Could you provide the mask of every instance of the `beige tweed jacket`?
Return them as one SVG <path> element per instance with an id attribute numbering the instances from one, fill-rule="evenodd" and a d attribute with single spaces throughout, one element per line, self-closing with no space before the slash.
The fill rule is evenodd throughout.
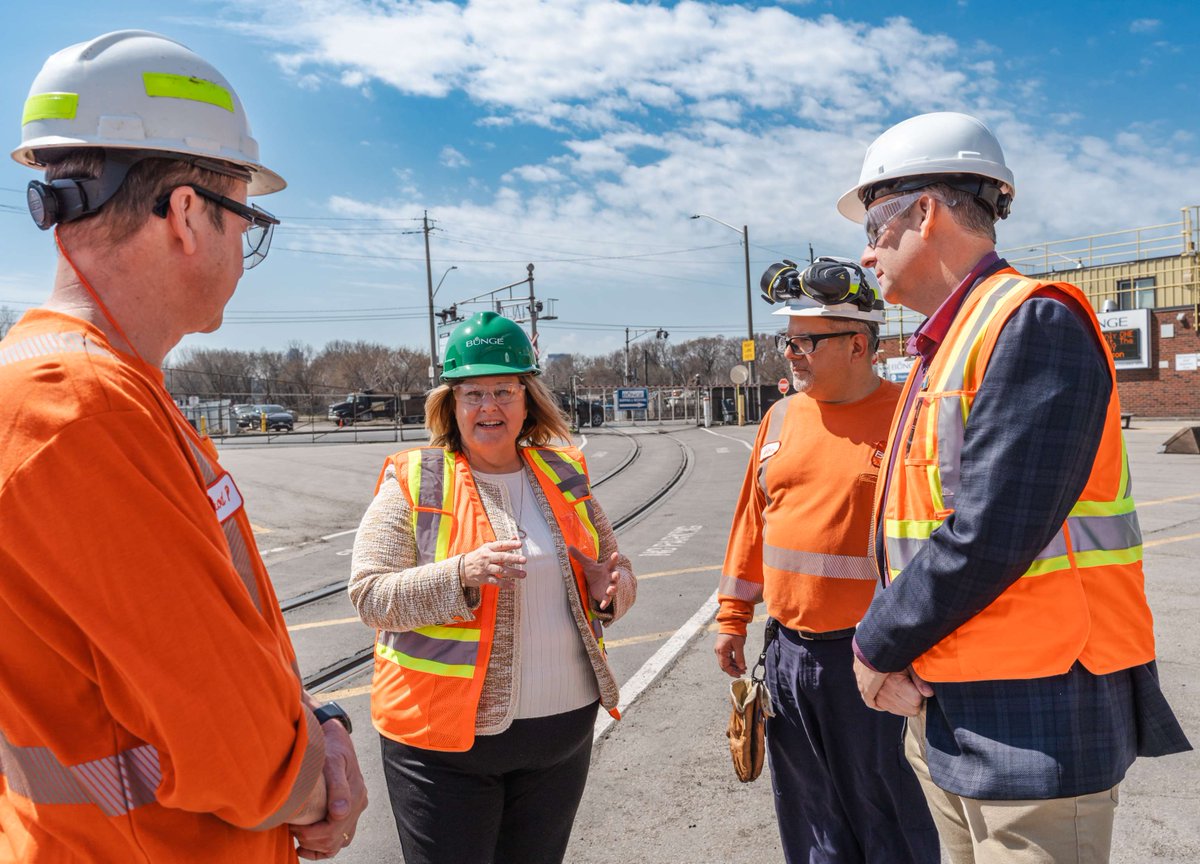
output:
<path id="1" fill-rule="evenodd" d="M 381 487 L 364 515 L 354 543 L 349 595 L 364 623 L 379 630 L 401 631 L 471 619 L 481 603 L 479 589 L 464 589 L 458 578 L 461 555 L 452 556 L 440 562 L 417 566 L 417 548 L 411 520 L 411 506 L 389 464 Z M 520 691 L 520 605 L 518 592 L 524 589 L 519 582 L 515 591 L 500 591 L 497 607 L 495 633 L 476 718 L 476 735 L 503 733 L 512 723 Z M 540 485 L 526 465 L 529 484 L 555 539 L 561 572 L 579 633 L 588 653 L 604 709 L 616 708 L 619 700 L 618 685 L 587 622 L 563 537 Z M 516 535 L 516 518 L 506 506 L 504 493 L 497 484 L 475 479 L 488 520 L 498 538 Z M 635 603 L 637 583 L 628 558 L 619 554 L 617 569 L 619 574 L 618 591 L 609 609 L 602 611 L 589 596 L 592 612 L 607 626 L 619 618 Z M 600 541 L 600 561 L 618 550 L 613 528 L 596 501 L 596 526 Z"/>

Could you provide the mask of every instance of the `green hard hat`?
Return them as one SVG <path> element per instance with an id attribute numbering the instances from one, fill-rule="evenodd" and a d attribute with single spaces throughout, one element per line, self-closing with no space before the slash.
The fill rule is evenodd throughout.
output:
<path id="1" fill-rule="evenodd" d="M 492 311 L 479 312 L 458 326 L 449 336 L 443 365 L 442 378 L 448 380 L 479 376 L 525 374 L 540 374 L 533 347 L 528 336 L 518 324 Z"/>

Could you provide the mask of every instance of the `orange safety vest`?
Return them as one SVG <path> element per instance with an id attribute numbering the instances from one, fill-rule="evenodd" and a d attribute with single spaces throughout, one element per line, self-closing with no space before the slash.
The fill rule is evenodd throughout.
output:
<path id="1" fill-rule="evenodd" d="M 1018 579 L 989 605 L 913 662 L 918 675 L 933 682 L 1036 678 L 1063 674 L 1078 660 L 1093 674 L 1104 674 L 1151 661 L 1155 655 L 1151 613 L 1144 594 L 1141 533 L 1131 491 L 1113 360 L 1105 351 L 1112 385 L 1101 440 L 1086 486 L 1055 537 Z M 961 450 L 973 403 L 1002 328 L 1023 302 L 1050 286 L 1074 298 L 1081 310 L 1092 307 L 1079 289 L 1066 283 L 1042 283 L 1025 278 L 1009 267 L 986 279 L 968 295 L 929 368 L 903 430 L 893 423 L 884 463 L 891 479 L 883 507 L 886 562 L 891 579 L 904 579 L 904 570 L 953 510 L 960 481 Z M 904 406 L 918 372 L 913 369 L 899 403 Z M 1095 314 L 1087 315 L 1098 341 L 1104 342 Z"/>
<path id="2" fill-rule="evenodd" d="M 480 605 L 472 620 L 458 620 L 402 632 L 380 630 L 377 635 L 371 705 L 373 724 L 381 734 L 411 746 L 440 751 L 467 751 L 473 746 L 477 711 L 494 637 L 499 586 L 482 586 Z M 390 464 L 412 507 L 412 525 L 416 540 L 419 566 L 469 552 L 496 539 L 465 456 L 435 447 L 406 450 L 388 457 L 383 472 Z M 521 451 L 543 490 L 565 541 L 597 558 L 600 546 L 585 460 L 579 449 L 569 448 L 526 448 Z M 570 601 L 580 603 L 601 653 L 605 652 L 601 622 L 593 615 L 582 567 L 571 559 L 578 594 Z"/>

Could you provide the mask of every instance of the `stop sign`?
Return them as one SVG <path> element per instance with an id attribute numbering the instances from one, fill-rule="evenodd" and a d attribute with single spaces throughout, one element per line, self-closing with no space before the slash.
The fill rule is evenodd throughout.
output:
<path id="1" fill-rule="evenodd" d="M 786 395 L 790 387 L 790 383 L 787 378 L 781 378 L 778 382 L 778 389 L 781 394 Z"/>

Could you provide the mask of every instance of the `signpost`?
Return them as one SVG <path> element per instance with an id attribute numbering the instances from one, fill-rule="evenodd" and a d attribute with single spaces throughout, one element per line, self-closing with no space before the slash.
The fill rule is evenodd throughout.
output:
<path id="1" fill-rule="evenodd" d="M 741 341 L 742 353 L 742 358 L 743 362 L 752 362 L 756 359 L 755 342 L 753 339 L 747 339 Z"/>
<path id="2" fill-rule="evenodd" d="M 746 383 L 749 377 L 749 371 L 747 367 L 739 364 L 731 368 L 730 379 L 735 386 L 738 426 L 745 426 L 744 393 L 739 386 Z M 753 350 L 753 340 L 746 340 L 743 344 L 743 352 L 747 343 L 751 344 L 751 354 Z"/>
<path id="3" fill-rule="evenodd" d="M 615 409 L 619 411 L 633 411 L 637 410 L 646 411 L 648 407 L 648 388 L 627 387 L 616 389 L 614 394 L 615 400 Z"/>
<path id="4" fill-rule="evenodd" d="M 780 378 L 777 385 L 779 391 L 782 395 L 786 396 L 790 388 L 790 383 L 787 378 Z"/>

